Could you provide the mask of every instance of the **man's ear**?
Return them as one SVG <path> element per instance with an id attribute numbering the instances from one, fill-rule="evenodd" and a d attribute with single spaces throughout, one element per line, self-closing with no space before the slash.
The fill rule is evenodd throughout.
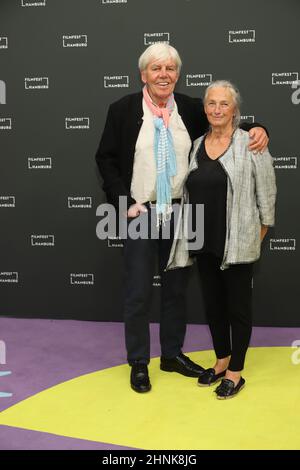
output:
<path id="1" fill-rule="evenodd" d="M 142 71 L 141 74 L 141 79 L 144 84 L 148 83 L 147 82 L 146 78 L 146 74 L 145 71 Z"/>

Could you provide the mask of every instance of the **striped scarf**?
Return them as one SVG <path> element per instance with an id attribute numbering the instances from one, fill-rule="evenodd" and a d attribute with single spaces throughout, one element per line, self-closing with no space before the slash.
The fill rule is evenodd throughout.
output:
<path id="1" fill-rule="evenodd" d="M 154 116 L 155 137 L 154 140 L 154 151 L 155 155 L 157 176 L 156 181 L 156 203 L 157 225 L 158 226 L 170 219 L 170 215 L 172 212 L 171 178 L 177 174 L 176 156 L 175 154 L 173 140 L 169 127 L 169 119 L 175 105 L 174 102 L 174 95 L 172 94 L 169 99 L 165 108 L 161 108 L 154 105 L 145 86 L 143 89 L 143 96 L 146 103 Z"/>

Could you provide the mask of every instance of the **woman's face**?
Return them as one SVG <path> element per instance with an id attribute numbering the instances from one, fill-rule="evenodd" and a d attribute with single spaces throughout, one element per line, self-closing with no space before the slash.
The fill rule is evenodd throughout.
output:
<path id="1" fill-rule="evenodd" d="M 145 70 L 141 72 L 141 79 L 147 86 L 148 91 L 152 99 L 156 104 L 161 105 L 166 104 L 169 98 L 173 92 L 179 76 L 179 74 L 175 63 L 171 58 L 167 60 L 154 60 L 149 63 Z"/>
<path id="2" fill-rule="evenodd" d="M 209 122 L 212 127 L 217 127 L 221 128 L 229 126 L 232 123 L 235 112 L 235 105 L 231 93 L 227 87 L 216 87 L 209 90 L 204 106 L 205 113 Z"/>

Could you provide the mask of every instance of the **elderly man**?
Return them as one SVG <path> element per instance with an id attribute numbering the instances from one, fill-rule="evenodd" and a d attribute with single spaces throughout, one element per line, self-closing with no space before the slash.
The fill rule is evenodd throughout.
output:
<path id="1" fill-rule="evenodd" d="M 155 209 L 158 225 L 158 235 L 154 237 L 149 228 L 149 237 L 132 238 L 128 237 L 124 242 L 125 284 L 124 317 L 126 346 L 128 362 L 131 367 L 130 381 L 132 389 L 138 392 L 148 392 L 151 388 L 147 365 L 150 360 L 150 343 L 148 309 L 151 294 L 157 254 L 161 278 L 161 308 L 160 315 L 161 371 L 176 372 L 189 377 L 197 377 L 203 373 L 204 369 L 190 360 L 182 351 L 186 328 L 185 294 L 187 281 L 188 268 L 165 271 L 173 239 L 174 219 L 171 205 L 181 200 L 183 189 L 183 183 L 188 171 L 188 159 L 192 142 L 207 130 L 208 124 L 201 99 L 195 99 L 181 94 L 173 93 L 180 74 L 181 60 L 177 51 L 172 46 L 165 44 L 154 44 L 146 49 L 139 59 L 139 67 L 144 85 L 142 92 L 125 96 L 110 106 L 104 130 L 96 156 L 96 160 L 104 182 L 103 187 L 108 201 L 118 207 L 121 195 L 127 197 L 128 221 L 138 219 L 144 220 L 150 218 L 151 213 Z M 251 150 L 263 150 L 269 141 L 264 128 L 244 124 L 243 129 L 248 130 L 252 127 L 250 134 L 252 139 Z M 163 232 L 166 223 L 170 228 L 170 236 L 166 238 Z"/>

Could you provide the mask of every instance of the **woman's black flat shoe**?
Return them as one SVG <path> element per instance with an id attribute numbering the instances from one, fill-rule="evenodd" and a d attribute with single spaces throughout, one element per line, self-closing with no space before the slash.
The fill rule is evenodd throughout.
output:
<path id="1" fill-rule="evenodd" d="M 215 369 L 211 368 L 207 369 L 206 369 L 204 373 L 198 378 L 198 385 L 204 387 L 206 387 L 214 384 L 220 380 L 221 378 L 225 376 L 226 372 L 226 370 L 218 374 L 215 373 Z"/>
<path id="2" fill-rule="evenodd" d="M 232 380 L 228 379 L 223 379 L 220 385 L 216 388 L 215 392 L 217 396 L 217 399 L 227 399 L 232 398 L 235 396 L 244 388 L 245 384 L 245 380 L 241 377 L 237 385 L 235 386 L 234 382 Z"/>

